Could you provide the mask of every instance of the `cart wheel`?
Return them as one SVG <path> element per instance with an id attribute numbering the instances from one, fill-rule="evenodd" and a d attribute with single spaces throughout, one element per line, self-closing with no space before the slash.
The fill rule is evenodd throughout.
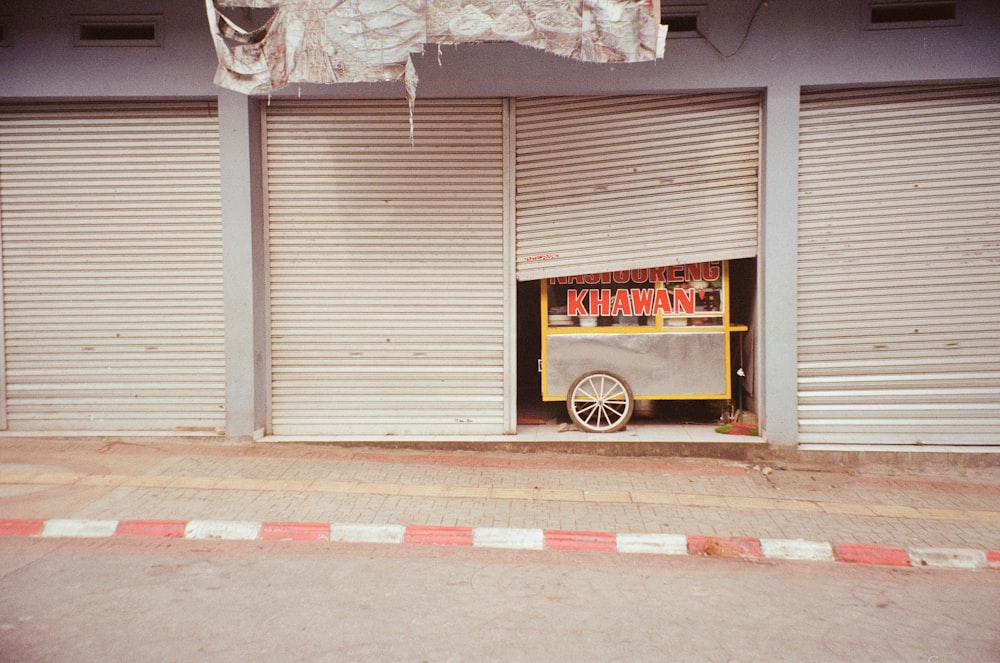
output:
<path id="1" fill-rule="evenodd" d="M 634 407 L 633 394 L 625 381 L 614 373 L 599 370 L 586 373 L 578 378 L 570 388 L 567 399 L 567 410 L 573 422 L 586 432 L 614 432 L 623 429 L 632 415 Z"/>

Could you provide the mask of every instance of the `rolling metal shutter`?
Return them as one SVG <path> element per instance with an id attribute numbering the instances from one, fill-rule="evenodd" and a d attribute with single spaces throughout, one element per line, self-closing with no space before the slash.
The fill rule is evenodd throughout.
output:
<path id="1" fill-rule="evenodd" d="M 517 246 L 517 276 L 522 280 L 712 260 L 754 257 L 757 248 L 760 97 L 752 92 L 701 95 L 518 99 L 516 116 Z"/>
<path id="2" fill-rule="evenodd" d="M 949 86 L 806 92 L 802 100 L 800 165 L 798 351 L 800 441 L 805 443 L 997 445 L 1000 424 L 1000 90 L 995 86 Z"/>
<path id="3" fill-rule="evenodd" d="M 266 110 L 271 340 L 271 435 L 491 434 L 504 432 L 504 106 L 502 100 L 422 100 L 416 105 L 411 145 L 407 104 L 386 101 L 272 102 Z"/>
<path id="4" fill-rule="evenodd" d="M 6 428 L 12 431 L 113 431 L 216 433 L 224 429 L 224 342 L 218 126 L 215 104 L 210 102 L 98 103 L 0 106 L 0 213 L 2 244 Z"/>

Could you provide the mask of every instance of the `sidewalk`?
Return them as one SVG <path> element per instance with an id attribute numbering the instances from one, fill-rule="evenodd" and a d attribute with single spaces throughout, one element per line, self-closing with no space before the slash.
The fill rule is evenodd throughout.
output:
<path id="1" fill-rule="evenodd" d="M 129 536 L 240 539 L 328 539 L 362 542 L 457 545 L 546 550 L 590 550 L 622 553 L 695 554 L 979 569 L 1000 568 L 1000 467 L 923 470 L 873 467 L 850 471 L 691 458 L 612 457 L 541 453 L 388 450 L 293 443 L 226 444 L 220 440 L 67 439 L 7 439 L 0 440 L 0 536 Z"/>

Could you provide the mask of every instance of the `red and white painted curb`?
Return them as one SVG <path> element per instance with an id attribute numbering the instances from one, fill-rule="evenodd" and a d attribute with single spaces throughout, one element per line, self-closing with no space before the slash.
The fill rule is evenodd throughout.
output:
<path id="1" fill-rule="evenodd" d="M 981 550 L 961 548 L 896 548 L 877 545 L 823 542 L 793 539 L 767 539 L 651 533 L 617 533 L 593 531 L 546 530 L 538 528 L 452 527 L 434 526 L 204 520 L 0 519 L 0 537 L 71 538 L 141 538 L 232 541 L 333 541 L 337 542 L 453 546 L 543 551 L 585 551 L 669 555 L 695 555 L 738 558 L 819 561 L 888 566 L 963 569 L 1000 569 L 1000 550 Z"/>

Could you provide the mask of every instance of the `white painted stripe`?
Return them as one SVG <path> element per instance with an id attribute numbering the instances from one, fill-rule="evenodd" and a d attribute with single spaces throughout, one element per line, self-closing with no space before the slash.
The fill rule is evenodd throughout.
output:
<path id="1" fill-rule="evenodd" d="M 262 523 L 250 521 L 227 521 L 205 520 L 192 520 L 186 524 L 184 536 L 187 539 L 201 540 L 206 539 L 231 540 L 258 540 Z"/>
<path id="2" fill-rule="evenodd" d="M 912 566 L 917 567 L 923 566 L 937 568 L 972 569 L 989 568 L 985 551 L 971 549 L 949 548 L 916 548 L 908 550 Z"/>
<path id="3" fill-rule="evenodd" d="M 760 539 L 762 557 L 792 560 L 836 561 L 830 543 L 801 540 L 776 539 Z"/>
<path id="4" fill-rule="evenodd" d="M 684 555 L 688 554 L 687 539 L 686 535 L 653 533 L 646 534 L 625 533 L 616 535 L 617 552 L 622 553 L 641 553 L 675 555 Z"/>
<path id="5" fill-rule="evenodd" d="M 473 546 L 478 547 L 535 550 L 544 550 L 544 531 L 539 528 L 496 528 L 480 527 L 472 529 Z"/>
<path id="6" fill-rule="evenodd" d="M 403 543 L 406 526 L 398 525 L 352 524 L 343 524 L 333 523 L 331 526 L 330 541 L 365 543 Z"/>
<path id="7" fill-rule="evenodd" d="M 99 538 L 110 537 L 115 534 L 118 524 L 118 520 L 57 519 L 45 521 L 40 537 L 66 537 Z"/>

